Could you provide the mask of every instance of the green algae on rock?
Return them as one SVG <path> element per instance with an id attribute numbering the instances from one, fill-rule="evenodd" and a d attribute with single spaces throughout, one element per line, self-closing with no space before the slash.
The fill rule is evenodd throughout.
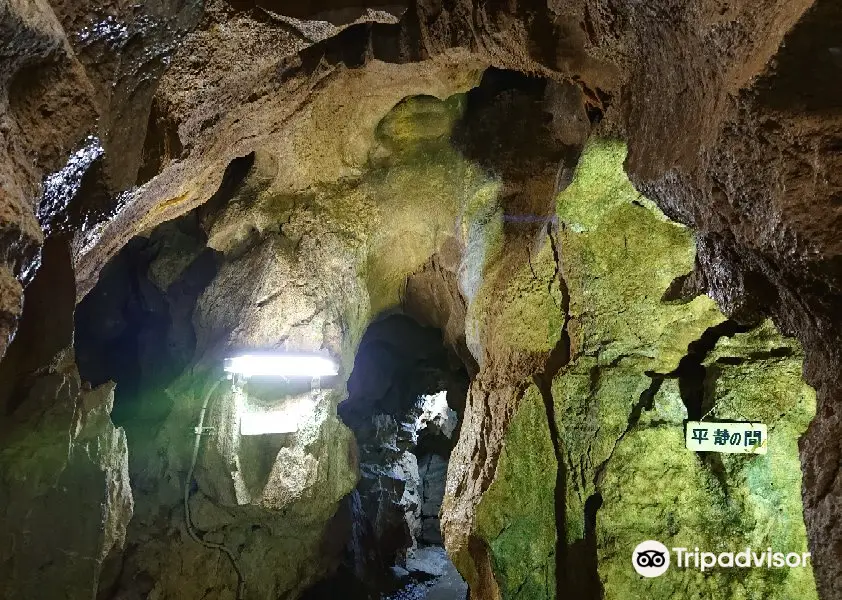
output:
<path id="1" fill-rule="evenodd" d="M 556 345 L 563 323 L 563 312 L 561 306 L 561 294 L 556 281 L 556 267 L 550 243 L 546 242 L 527 265 L 522 265 L 513 274 L 507 261 L 498 261 L 488 266 L 483 275 L 485 283 L 481 288 L 469 310 L 469 315 L 478 322 L 484 345 L 506 348 L 516 351 L 536 353 L 547 353 Z M 497 289 L 502 284 L 503 290 Z"/>
<path id="2" fill-rule="evenodd" d="M 584 532 L 584 501 L 596 492 L 602 496 L 596 531 L 600 580 L 607 600 L 647 595 L 657 597 L 766 598 L 814 598 L 811 569 L 770 572 L 723 571 L 705 574 L 672 570 L 660 578 L 641 582 L 630 566 L 631 551 L 641 540 L 656 539 L 671 547 L 698 547 L 713 551 L 740 551 L 747 545 L 802 553 L 807 548 L 800 499 L 800 470 L 796 442 L 814 414 L 814 393 L 801 379 L 802 354 L 794 341 L 783 339 L 769 322 L 747 333 L 721 339 L 706 360 L 706 401 L 720 419 L 759 420 L 771 426 L 774 447 L 767 456 L 698 456 L 684 449 L 683 419 L 687 418 L 678 382 L 670 378 L 690 346 L 704 332 L 725 319 L 706 295 L 676 304 L 660 301 L 672 281 L 692 269 L 696 249 L 688 229 L 669 222 L 653 205 L 634 191 L 622 171 L 623 145 L 612 142 L 596 142 L 586 149 L 572 185 L 558 197 L 564 275 L 570 292 L 572 361 L 552 383 L 560 436 L 568 455 L 579 459 L 568 465 L 566 532 L 568 545 Z"/>
<path id="3" fill-rule="evenodd" d="M 703 295 L 684 303 L 664 303 L 662 297 L 673 281 L 691 271 L 695 260 L 695 244 L 690 230 L 672 222 L 634 189 L 624 172 L 625 145 L 617 141 L 592 141 L 585 149 L 571 185 L 557 197 L 561 269 L 570 297 L 571 361 L 553 381 L 552 388 L 560 439 L 573 461 L 568 466 L 566 530 L 568 545 L 584 537 L 584 508 L 586 500 L 597 491 L 597 480 L 627 428 L 635 406 L 647 399 L 655 374 L 666 374 L 677 368 L 690 343 L 699 338 L 705 330 L 725 320 L 711 299 Z"/>
<path id="4" fill-rule="evenodd" d="M 706 360 L 705 390 L 712 418 L 762 421 L 770 427 L 769 453 L 761 456 L 698 454 L 683 450 L 683 430 L 680 422 L 653 419 L 641 422 L 619 444 L 599 486 L 605 503 L 599 517 L 600 576 L 605 587 L 605 599 L 624 598 L 632 594 L 656 597 L 693 597 L 762 599 L 818 598 L 811 568 L 777 569 L 717 569 L 704 574 L 673 568 L 660 578 L 643 581 L 628 568 L 631 549 L 644 539 L 657 539 L 669 547 L 699 548 L 712 552 L 738 552 L 750 547 L 756 551 L 807 552 L 806 532 L 802 515 L 800 466 L 797 443 L 815 413 L 815 392 L 800 378 L 803 356 L 797 343 L 779 335 L 768 321 L 749 332 L 721 339 Z M 679 397 L 677 380 L 666 380 L 655 398 L 656 405 L 664 396 Z"/>
<path id="5" fill-rule="evenodd" d="M 689 229 L 668 220 L 658 208 L 635 190 L 624 171 L 625 145 L 616 141 L 592 141 L 584 150 L 572 182 L 557 198 L 563 276 L 570 291 L 570 330 L 573 353 L 598 357 L 600 365 L 632 359 L 645 370 L 663 373 L 673 370 L 687 351 L 687 346 L 709 328 L 725 319 L 708 296 L 699 296 L 685 303 L 664 303 L 662 298 L 672 282 L 693 270 L 696 253 L 693 235 Z"/>
<path id="6" fill-rule="evenodd" d="M 408 275 L 416 271 L 443 246 L 446 240 L 455 237 L 460 216 L 470 201 L 471 190 L 484 185 L 487 176 L 465 159 L 450 144 L 450 132 L 464 109 L 463 96 L 458 95 L 444 101 L 428 97 L 408 98 L 400 103 L 382 120 L 377 129 L 378 144 L 372 152 L 372 170 L 366 178 L 367 189 L 372 201 L 379 225 L 370 235 L 367 259 L 362 271 L 371 299 L 371 314 L 375 315 L 399 305 L 401 289 Z"/>
<path id="7" fill-rule="evenodd" d="M 545 407 L 540 391 L 534 386 L 529 386 L 506 434 L 505 443 L 498 462 L 496 477 L 477 507 L 476 518 L 477 535 L 490 547 L 494 570 L 502 598 L 517 600 L 542 600 L 554 597 L 552 592 L 555 588 L 555 487 L 557 466 Z"/>
<path id="8" fill-rule="evenodd" d="M 671 546 L 737 552 L 747 547 L 806 552 L 806 535 L 802 516 L 797 440 L 814 414 L 814 393 L 801 379 L 802 350 L 767 322 L 747 332 L 721 338 L 709 354 L 699 357 L 705 372 L 703 408 L 718 419 L 758 419 L 769 425 L 772 448 L 767 456 L 701 456 L 684 449 L 684 423 L 688 416 L 681 363 L 693 344 L 726 320 L 708 296 L 666 302 L 663 297 L 674 281 L 694 270 L 695 243 L 691 230 L 668 220 L 655 205 L 636 192 L 623 171 L 624 143 L 597 139 L 586 146 L 571 185 L 557 196 L 558 266 L 563 282 L 558 296 L 546 286 L 546 270 L 556 266 L 548 245 L 524 267 L 534 286 L 525 285 L 517 272 L 495 281 L 493 275 L 502 262 L 498 254 L 484 269 L 486 278 L 471 310 L 484 331 L 497 332 L 483 339 L 516 351 L 549 352 L 561 334 L 561 290 L 569 294 L 570 357 L 550 383 L 553 411 L 548 411 L 534 386 L 527 389 L 508 428 L 494 478 L 477 507 L 473 533 L 489 550 L 499 598 L 556 598 L 556 537 L 562 532 L 567 550 L 558 566 L 567 571 L 579 569 L 578 548 L 595 548 L 594 563 L 605 600 L 637 597 L 744 598 L 816 598 L 811 569 L 732 571 L 722 569 L 705 573 L 674 568 L 658 579 L 642 580 L 631 567 L 632 550 L 641 540 L 656 539 Z M 564 494 L 564 515 L 557 521 L 555 494 Z M 546 421 L 548 412 L 555 414 L 556 448 Z M 507 311 L 491 309 L 508 306 L 526 318 L 505 318 Z M 562 468 L 563 483 L 556 490 L 555 469 Z M 537 302 L 530 288 L 545 294 L 547 302 Z M 586 507 L 595 498 L 599 500 L 595 517 Z M 456 563 L 468 573 L 478 566 Z M 507 283 L 501 291 L 492 288 L 501 281 Z"/>

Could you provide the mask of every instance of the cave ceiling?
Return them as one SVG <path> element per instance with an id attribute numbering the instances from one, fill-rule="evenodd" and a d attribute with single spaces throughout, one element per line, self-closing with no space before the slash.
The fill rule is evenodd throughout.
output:
<path id="1" fill-rule="evenodd" d="M 563 361 L 571 381 L 588 371 L 589 337 L 579 329 L 591 316 L 605 339 L 624 339 L 607 324 L 613 309 L 598 304 L 611 295 L 587 280 L 601 265 L 564 261 L 564 248 L 586 248 L 594 241 L 562 226 L 581 221 L 555 198 L 576 197 L 585 168 L 608 168 L 631 206 L 646 206 L 647 232 L 668 231 L 636 238 L 659 261 L 667 251 L 663 316 L 645 302 L 627 309 L 661 317 L 673 327 L 650 344 L 657 357 L 634 365 L 669 382 L 693 340 L 726 322 L 732 336 L 770 328 L 797 339 L 804 379 L 815 391 L 815 417 L 798 411 L 804 518 L 821 598 L 842 598 L 842 479 L 838 478 L 842 442 L 842 5 L 836 0 L 569 1 L 380 0 L 159 0 L 143 3 L 114 0 L 12 0 L 0 6 L 0 137 L 0 357 L 31 376 L 73 340 L 69 314 L 91 294 L 109 264 L 136 238 L 155 239 L 165 224 L 194 215 L 221 265 L 184 317 L 193 320 L 200 355 L 224 337 L 228 345 L 267 345 L 282 337 L 313 349 L 328 348 L 349 367 L 365 326 L 377 315 L 401 307 L 419 321 L 441 329 L 448 346 L 477 380 L 467 411 L 488 407 L 453 451 L 468 462 L 493 445 L 492 458 L 461 482 L 460 492 L 445 499 L 464 570 L 480 581 L 497 548 L 476 550 L 457 517 L 464 513 L 492 530 L 501 517 L 480 500 L 509 492 L 493 475 L 523 471 L 517 455 L 500 453 L 510 424 L 512 444 L 545 444 L 548 470 L 559 468 L 558 441 L 566 435 L 563 422 L 536 442 L 524 422 L 553 391 Z M 492 218 L 490 197 L 503 223 L 492 245 L 500 260 L 475 283 L 464 275 L 476 224 Z M 75 391 L 108 406 L 107 394 L 80 389 L 79 374 L 64 356 L 52 364 Z M 312 510 L 325 520 L 354 482 L 346 471 L 325 505 Z M 616 283 L 651 301 L 648 281 L 632 281 L 642 257 Z M 645 400 L 670 405 L 678 393 L 662 381 Z M 587 465 L 587 474 L 625 484 L 625 475 L 603 465 Z M 57 323 L 55 337 L 32 351 L 27 340 L 51 337 L 26 320 Z M 785 385 L 805 399 L 794 361 L 785 365 Z M 608 202 L 622 230 L 634 237 L 639 223 Z M 640 336 L 616 351 L 616 360 L 647 352 Z M 322 417 L 344 445 L 350 436 L 333 415 Z M 652 381 L 640 377 L 627 386 L 640 399 Z M 50 273 L 57 273 L 54 314 L 47 303 Z M 739 361 L 780 359 L 732 349 Z M 319 481 L 327 481 L 328 450 L 320 449 Z M 616 448 L 624 457 L 636 444 L 630 421 L 630 439 Z M 159 264 L 166 288 L 180 277 Z M 7 413 L 23 401 L 3 393 Z M 109 429 L 109 445 L 125 447 L 125 440 Z M 494 586 L 476 596 L 484 600 L 502 592 Z M 339 287 L 343 294 L 338 311 L 330 299 Z M 242 307 L 233 323 L 226 302 Z M 527 307 L 508 298 L 539 298 Z M 299 463 L 315 460 L 297 447 Z M 755 369 L 731 377 L 761 377 Z"/>

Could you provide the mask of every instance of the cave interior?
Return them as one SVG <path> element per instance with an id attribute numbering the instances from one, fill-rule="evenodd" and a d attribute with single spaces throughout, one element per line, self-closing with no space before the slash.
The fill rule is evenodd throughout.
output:
<path id="1" fill-rule="evenodd" d="M 650 0 L 519 0 L 159 0 L 140 4 L 116 0 L 14 0 L 0 8 L 0 559 L 0 600 L 627 600 L 842 600 L 842 4 L 837 0 Z"/>

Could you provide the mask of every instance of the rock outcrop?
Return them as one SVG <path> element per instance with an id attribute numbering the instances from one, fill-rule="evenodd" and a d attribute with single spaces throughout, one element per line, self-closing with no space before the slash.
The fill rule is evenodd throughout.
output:
<path id="1" fill-rule="evenodd" d="M 601 2 L 353 1 L 171 0 L 140 4 L 111 0 L 10 2 L 0 7 L 0 358 L 5 519 L 13 530 L 42 532 L 2 557 L 16 587 L 44 564 L 57 595 L 129 597 L 146 594 L 224 597 L 237 579 L 183 531 L 180 505 L 197 407 L 224 355 L 250 346 L 328 351 L 342 364 L 337 390 L 325 394 L 308 430 L 249 449 L 214 438 L 204 447 L 192 496 L 199 529 L 243 559 L 254 594 L 295 596 L 334 565 L 340 549 L 323 544 L 356 477 L 353 439 L 334 414 L 364 331 L 376 317 L 400 309 L 437 328 L 473 378 L 444 499 L 444 539 L 475 600 L 554 597 L 560 586 L 588 596 L 699 594 L 836 599 L 842 596 L 840 498 L 842 297 L 840 93 L 842 10 L 837 0 Z M 713 544 L 727 525 L 744 543 L 807 546 L 814 553 L 816 593 L 807 570 L 774 577 L 661 579 L 643 588 L 622 562 L 636 536 Z M 777 442 L 763 459 L 644 452 L 645 448 L 680 444 L 680 422 L 709 414 L 763 419 Z M 117 379 L 115 421 L 126 425 L 137 514 L 129 526 L 127 552 L 119 553 L 131 503 L 125 476 L 125 440 L 109 421 L 109 379 Z M 50 544 L 45 524 L 72 510 L 87 524 L 73 548 Z M 277 530 L 283 517 L 304 541 L 300 553 Z M 219 392 L 213 419 L 224 424 L 234 399 Z M 101 506 L 74 477 L 111 490 Z M 54 357 L 72 342 L 76 300 L 78 374 L 70 352 Z M 25 521 L 27 502 L 58 509 Z M 249 465 L 240 484 L 227 465 L 233 459 Z M 655 499 L 641 480 L 668 481 Z M 260 562 L 264 554 L 285 565 L 274 572 Z M 73 561 L 50 560 L 56 551 L 72 553 Z"/>
<path id="2" fill-rule="evenodd" d="M 133 514 L 133 499 L 128 470 L 128 450 L 125 432 L 111 423 L 110 414 L 114 399 L 114 385 L 106 385 L 93 390 L 83 388 L 70 350 L 59 355 L 33 383 L 14 416 L 3 423 L 3 442 L 0 446 L 2 522 L 4 542 L 0 563 L 3 598 L 48 597 L 90 598 L 96 596 L 100 584 L 115 578 L 125 543 L 128 524 Z"/>
<path id="3" fill-rule="evenodd" d="M 455 233 L 452 228 L 465 201 L 464 182 L 482 178 L 448 145 L 449 134 L 464 107 L 461 96 L 442 101 L 427 97 L 400 102 L 377 126 L 369 166 L 362 179 L 294 195 L 279 191 L 277 162 L 267 153 L 249 157 L 244 176 L 222 197 L 188 218 L 200 224 L 200 233 L 187 236 L 188 223 L 176 232 L 157 227 L 128 259 L 131 286 L 147 290 L 148 308 L 161 307 L 165 340 L 177 334 L 196 337 L 182 374 L 167 382 L 151 376 L 127 390 L 126 402 L 138 407 L 127 426 L 133 449 L 131 470 L 137 496 L 137 514 L 132 523 L 120 579 L 108 592 L 119 597 L 152 592 L 166 597 L 184 593 L 184 579 L 191 580 L 190 595 L 233 593 L 242 578 L 247 598 L 271 594 L 295 596 L 337 567 L 344 542 L 340 500 L 354 488 L 357 478 L 357 448 L 350 432 L 335 415 L 363 331 L 376 314 L 399 307 L 403 283 L 414 270 L 421 269 Z M 260 390 L 249 385 L 232 394 L 227 383 L 212 392 L 209 419 L 214 434 L 203 444 L 196 470 L 197 489 L 189 495 L 194 524 L 204 540 L 225 546 L 234 556 L 239 574 L 227 566 L 226 554 L 196 544 L 184 527 L 181 489 L 187 482 L 193 428 L 206 392 L 222 377 L 221 364 L 224 356 L 253 348 L 328 353 L 339 361 L 342 371 L 330 390 L 315 395 L 302 389 Z M 276 412 L 297 401 L 316 403 L 296 431 L 253 438 L 241 436 L 238 424 L 242 411 L 262 405 Z M 412 461 L 399 461 L 415 483 L 409 490 L 393 476 L 376 479 L 389 488 L 382 501 L 409 505 L 420 530 L 422 497 L 414 456 Z M 103 279 L 103 294 L 96 288 L 81 305 L 80 314 L 120 313 L 120 293 L 108 294 L 110 283 Z M 216 257 L 216 270 L 197 288 L 188 284 L 207 251 L 195 243 L 203 234 Z M 190 330 L 175 322 L 184 315 L 185 289 L 193 289 Z M 137 353 L 141 363 L 154 363 L 142 373 L 156 373 L 153 353 Z M 393 534 L 386 514 L 378 532 L 384 540 Z M 398 523 L 406 527 L 403 508 L 398 514 Z M 118 299 L 117 307 L 109 308 L 106 298 Z M 432 186 L 418 189 L 418 179 Z M 406 548 L 400 538 L 394 550 Z"/>
<path id="4" fill-rule="evenodd" d="M 639 593 L 664 598 L 675 593 L 727 597 L 762 592 L 765 597 L 817 597 L 811 571 L 794 571 L 789 577 L 749 581 L 717 574 L 695 582 L 673 573 L 647 588 L 628 566 L 630 551 L 643 539 L 669 540 L 667 547 L 771 546 L 806 552 L 806 534 L 800 519 L 793 522 L 792 505 L 799 502 L 800 482 L 796 446 L 815 410 L 815 394 L 798 375 L 803 355 L 797 343 L 783 339 L 768 322 L 741 334 L 708 297 L 673 293 L 693 267 L 696 249 L 688 229 L 669 221 L 651 202 L 634 190 L 622 170 L 623 145 L 613 142 L 592 142 L 585 150 L 573 181 L 557 198 L 558 229 L 549 228 L 543 249 L 520 271 L 537 279 L 546 267 L 558 269 L 545 286 L 508 285 L 504 305 L 517 305 L 516 315 L 534 315 L 531 319 L 486 323 L 487 340 L 502 339 L 508 344 L 485 342 L 488 355 L 471 391 L 465 422 L 454 462 L 469 467 L 450 470 L 444 514 L 446 541 L 475 598 L 555 598 L 558 589 L 573 590 L 581 598 L 620 598 Z M 777 448 L 764 458 L 697 456 L 684 450 L 684 421 L 710 417 L 760 421 L 770 424 Z M 495 354 L 538 352 L 543 342 L 546 363 L 533 362 L 533 370 L 510 380 L 508 398 L 502 385 L 487 388 L 486 379 L 498 373 L 488 367 Z M 491 398 L 512 408 L 508 415 L 487 411 Z M 554 348 L 551 337 L 537 334 L 561 331 Z M 561 329 L 544 326 L 562 319 Z M 501 441 L 492 437 L 499 430 L 506 431 Z M 545 304 L 529 294 L 544 294 Z"/>

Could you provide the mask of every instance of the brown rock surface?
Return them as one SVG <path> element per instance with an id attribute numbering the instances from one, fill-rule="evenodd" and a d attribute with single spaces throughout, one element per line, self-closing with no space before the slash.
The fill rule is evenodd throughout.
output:
<path id="1" fill-rule="evenodd" d="M 90 87 L 83 70 L 70 49 L 65 33 L 54 13 L 46 3 L 15 2 L 4 6 L 0 18 L 0 37 L 2 64 L 0 68 L 0 88 L 3 92 L 0 102 L 0 179 L 2 183 L 0 190 L 0 357 L 4 353 L 14 334 L 22 306 L 22 283 L 30 282 L 38 265 L 38 247 L 44 239 L 36 215 L 40 179 L 45 173 L 59 169 L 69 153 L 82 139 L 95 114 L 90 97 Z M 56 113 L 63 115 L 58 119 L 49 119 Z"/>
<path id="2" fill-rule="evenodd" d="M 40 215 L 69 214 L 79 299 L 92 289 L 102 268 L 132 237 L 205 203 L 228 202 L 227 187 L 237 187 L 237 161 L 254 153 L 257 167 L 246 180 L 245 190 L 281 198 L 361 179 L 376 148 L 375 126 L 404 97 L 425 94 L 443 98 L 473 88 L 488 65 L 526 72 L 553 80 L 543 100 L 514 98 L 515 115 L 557 111 L 561 122 L 551 128 L 558 145 L 541 138 L 492 101 L 467 115 L 502 123 L 503 135 L 472 133 L 460 147 L 469 158 L 501 175 L 505 211 L 545 217 L 591 120 L 628 141 L 627 171 L 633 182 L 670 217 L 697 230 L 698 268 L 686 284 L 715 298 L 725 312 L 740 322 L 771 315 L 782 332 L 797 336 L 806 352 L 805 378 L 818 390 L 818 413 L 801 446 L 806 520 L 822 598 L 841 598 L 842 482 L 838 476 L 841 446 L 842 245 L 840 241 L 842 174 L 841 8 L 837 0 L 698 2 L 496 2 L 419 0 L 404 7 L 392 2 L 353 3 L 341 0 L 296 3 L 214 0 L 201 16 L 196 2 L 8 2 L 0 12 L 2 111 L 0 119 L 0 357 L 5 351 L 21 312 L 22 285 L 29 282 L 50 219 L 37 219 L 42 177 L 60 170 L 93 133 L 105 151 L 72 172 L 59 206 L 47 205 Z M 469 401 L 469 418 L 457 451 L 465 472 L 455 471 L 451 522 L 465 521 L 492 477 L 508 422 L 530 377 L 545 369 L 548 352 L 511 352 L 500 338 L 470 336 L 471 314 L 464 315 L 470 329 L 464 343 L 482 367 Z M 411 297 L 436 306 L 427 317 L 461 345 L 456 329 L 463 319 L 452 287 L 452 266 L 432 262 L 410 281 Z M 235 260 L 261 262 L 261 255 L 234 257 L 250 231 L 237 214 L 213 224 L 232 260 L 219 281 L 236 286 L 260 320 L 251 289 L 239 280 Z M 529 262 L 542 222 L 520 227 L 509 222 L 505 230 L 506 263 L 495 275 L 500 290 L 509 282 L 509 268 Z M 488 567 L 485 550 L 465 547 L 480 570 Z M 491 321 L 506 319 L 506 305 L 490 302 Z M 207 298 L 201 315 L 224 318 Z M 251 214 L 249 223 L 263 234 L 269 225 Z M 284 297 L 266 289 L 269 306 Z M 453 322 L 442 317 L 447 308 L 457 307 Z M 325 322 L 332 344 L 341 337 Z"/>
<path id="3" fill-rule="evenodd" d="M 33 384 L 13 419 L 4 421 L 0 461 L 3 475 L 0 490 L 2 530 L 6 539 L 0 559 L 4 598 L 45 597 L 89 598 L 95 595 L 102 580 L 113 576 L 111 559 L 118 558 L 124 546 L 127 526 L 134 510 L 128 471 L 128 451 L 125 432 L 111 423 L 110 414 L 113 403 L 113 384 L 90 390 L 83 390 L 70 352 L 64 352 L 57 356 L 53 364 Z"/>

